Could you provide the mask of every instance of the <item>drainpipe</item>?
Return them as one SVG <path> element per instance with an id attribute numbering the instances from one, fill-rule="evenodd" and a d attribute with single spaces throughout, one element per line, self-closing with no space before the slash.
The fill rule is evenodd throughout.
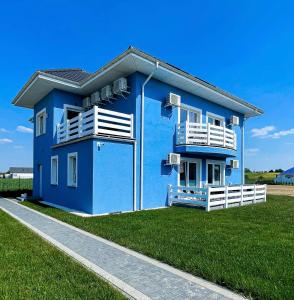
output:
<path id="1" fill-rule="evenodd" d="M 244 117 L 242 127 L 242 148 L 241 152 L 242 151 L 241 155 L 242 159 L 242 185 L 246 184 L 245 183 L 245 123 L 247 119 L 245 118 L 247 117 Z"/>
<path id="2" fill-rule="evenodd" d="M 144 99 L 145 95 L 144 94 L 146 85 L 152 77 L 158 68 L 159 64 L 159 63 L 157 60 L 154 69 L 150 75 L 147 78 L 142 85 L 141 96 L 141 116 L 140 121 L 141 119 L 140 130 L 140 179 L 140 210 L 144 209 L 143 208 L 143 191 L 144 193 L 143 187 L 144 181 L 143 177 L 144 171 L 144 164 L 143 166 L 144 160 Z"/>

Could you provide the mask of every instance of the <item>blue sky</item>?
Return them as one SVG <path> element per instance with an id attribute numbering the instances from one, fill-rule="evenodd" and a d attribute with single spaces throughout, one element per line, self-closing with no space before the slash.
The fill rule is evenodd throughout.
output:
<path id="1" fill-rule="evenodd" d="M 33 114 L 30 110 L 11 106 L 11 100 L 36 69 L 79 67 L 93 72 L 132 45 L 179 67 L 228 91 L 262 108 L 266 112 L 263 116 L 249 120 L 246 129 L 246 166 L 256 170 L 294 167 L 294 75 L 294 21 L 293 14 L 294 4 L 289 1 L 201 1 L 73 1 L 49 1 L 6 1 L 1 4 L 0 19 L 0 72 L 0 171 L 5 170 L 10 166 L 30 166 L 32 162 L 32 135 L 28 118 Z"/>

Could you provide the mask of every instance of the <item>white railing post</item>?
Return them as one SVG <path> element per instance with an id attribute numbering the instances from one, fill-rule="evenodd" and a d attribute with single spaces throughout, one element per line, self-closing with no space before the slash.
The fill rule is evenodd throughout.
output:
<path id="1" fill-rule="evenodd" d="M 188 131 L 189 133 L 189 124 L 186 120 L 185 125 L 185 144 L 188 144 L 189 142 L 188 135 L 189 137 Z"/>
<path id="2" fill-rule="evenodd" d="M 168 206 L 171 206 L 172 205 L 171 196 L 172 189 L 172 185 L 169 184 L 168 187 Z"/>
<path id="3" fill-rule="evenodd" d="M 79 137 L 82 137 L 83 135 L 82 129 L 83 129 L 82 123 L 83 117 L 82 118 L 82 113 L 80 112 L 78 116 L 79 116 L 78 123 L 78 131 Z"/>
<path id="4" fill-rule="evenodd" d="M 267 200 L 267 185 L 264 185 L 264 194 L 265 192 L 264 197 L 264 202 L 268 201 Z"/>
<path id="5" fill-rule="evenodd" d="M 207 187 L 207 196 L 206 211 L 209 212 L 210 210 L 210 187 Z"/>
<path id="6" fill-rule="evenodd" d="M 241 185 L 241 199 L 240 204 L 242 207 L 243 203 L 243 185 Z"/>
<path id="7" fill-rule="evenodd" d="M 226 147 L 226 140 L 225 142 L 226 134 L 226 128 L 224 124 L 223 125 L 223 146 Z"/>
<path id="8" fill-rule="evenodd" d="M 66 141 L 70 140 L 69 139 L 69 120 L 67 120 L 66 123 Z"/>
<path id="9" fill-rule="evenodd" d="M 98 134 L 98 106 L 96 105 L 94 105 L 93 110 L 93 134 Z"/>
<path id="10" fill-rule="evenodd" d="M 225 203 L 224 208 L 228 208 L 228 186 L 225 186 Z"/>
<path id="11" fill-rule="evenodd" d="M 210 145 L 210 123 L 207 123 L 207 144 Z"/>
<path id="12" fill-rule="evenodd" d="M 132 113 L 130 116 L 131 125 L 130 136 L 132 139 L 134 136 L 134 117 Z"/>
<path id="13" fill-rule="evenodd" d="M 60 124 L 57 124 L 57 143 L 60 143 Z"/>
<path id="14" fill-rule="evenodd" d="M 255 205 L 256 201 L 256 186 L 254 183 L 254 195 L 253 202 Z"/>

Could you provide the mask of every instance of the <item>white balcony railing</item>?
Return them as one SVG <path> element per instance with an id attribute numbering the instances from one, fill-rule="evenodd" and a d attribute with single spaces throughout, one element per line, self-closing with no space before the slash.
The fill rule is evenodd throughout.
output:
<path id="1" fill-rule="evenodd" d="M 168 197 L 169 205 L 172 205 L 176 203 L 181 204 L 185 204 L 204 207 L 208 211 L 214 208 L 227 208 L 233 206 L 240 206 L 248 204 L 252 204 L 266 201 L 266 185 L 238 185 L 215 187 L 196 188 L 190 187 L 174 186 L 176 187 L 170 185 L 168 189 Z"/>
<path id="2" fill-rule="evenodd" d="M 133 138 L 133 114 L 126 114 L 104 109 L 99 108 L 95 105 L 90 111 L 82 112 L 77 116 L 71 119 L 64 123 L 57 125 L 57 143 L 60 143 L 89 135 L 98 134 L 121 137 L 126 138 Z"/>
<path id="3" fill-rule="evenodd" d="M 176 140 L 178 145 L 194 145 L 211 146 L 227 148 L 236 150 L 237 141 L 236 140 L 236 133 L 232 130 L 222 126 L 217 126 L 209 124 L 191 123 L 186 122 L 178 124 L 177 125 Z"/>

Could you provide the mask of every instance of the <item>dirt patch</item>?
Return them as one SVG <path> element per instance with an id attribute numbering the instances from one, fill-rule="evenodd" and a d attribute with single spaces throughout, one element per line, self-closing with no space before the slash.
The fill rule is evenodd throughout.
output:
<path id="1" fill-rule="evenodd" d="M 283 195 L 294 196 L 294 186 L 278 185 L 267 185 L 267 194 L 276 195 Z"/>

